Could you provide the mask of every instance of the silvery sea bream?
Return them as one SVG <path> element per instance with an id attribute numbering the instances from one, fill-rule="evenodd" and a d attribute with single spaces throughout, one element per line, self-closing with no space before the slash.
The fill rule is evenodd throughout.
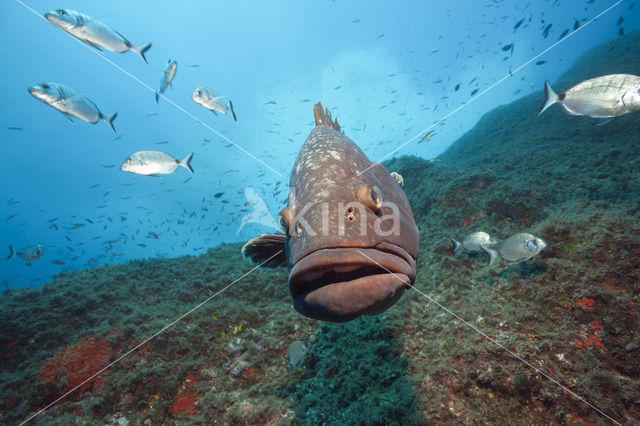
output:
<path id="1" fill-rule="evenodd" d="M 177 61 L 173 60 L 169 60 L 167 67 L 163 73 L 163 76 L 161 81 L 159 90 L 155 94 L 155 99 L 158 104 L 159 101 L 159 94 L 163 94 L 170 85 L 172 85 L 172 82 L 176 75 L 178 66 Z"/>
<path id="2" fill-rule="evenodd" d="M 180 165 L 192 173 L 195 173 L 190 165 L 193 155 L 192 153 L 182 160 L 178 160 L 172 156 L 163 152 L 155 151 L 140 151 L 133 154 L 127 158 L 120 168 L 122 171 L 140 175 L 161 175 L 173 173 Z"/>
<path id="3" fill-rule="evenodd" d="M 546 80 L 545 83 L 545 99 L 537 115 L 539 115 L 553 104 L 560 103 L 568 113 L 596 118 L 608 118 L 615 117 L 640 110 L 640 77 L 628 74 L 612 74 L 586 80 L 574 86 L 565 92 L 557 95 Z"/>
<path id="4" fill-rule="evenodd" d="M 151 48 L 152 44 L 134 45 L 121 34 L 103 23 L 89 16 L 70 9 L 58 9 L 44 14 L 45 18 L 56 27 L 66 32 L 80 40 L 86 44 L 99 50 L 103 48 L 118 53 L 123 53 L 130 50 L 136 53 L 146 62 L 145 52 Z"/>
<path id="5" fill-rule="evenodd" d="M 290 344 L 287 349 L 286 353 L 283 357 L 287 363 L 290 370 L 291 371 L 303 363 L 307 353 L 310 349 L 310 345 L 304 341 L 295 341 Z"/>
<path id="6" fill-rule="evenodd" d="M 342 132 L 336 120 L 318 103 L 314 107 L 315 127 L 301 147 L 291 172 L 289 184 L 290 189 L 287 206 L 280 212 L 280 221 L 285 234 L 265 234 L 248 241 L 241 251 L 245 257 L 269 267 L 287 266 L 289 270 L 288 284 L 294 307 L 299 313 L 314 319 L 336 322 L 346 322 L 363 315 L 377 315 L 391 307 L 415 280 L 419 233 L 407 197 L 399 184 L 384 166 L 370 161 L 359 147 Z"/>
<path id="7" fill-rule="evenodd" d="M 454 253 L 458 251 L 461 248 L 471 251 L 480 251 L 482 246 L 490 246 L 494 245 L 498 242 L 486 232 L 479 231 L 469 234 L 462 242 L 458 242 L 458 241 L 452 238 L 450 239 L 455 243 Z"/>
<path id="8" fill-rule="evenodd" d="M 44 253 L 42 247 L 39 245 L 26 247 L 21 249 L 16 252 L 13 249 L 11 245 L 9 247 L 10 253 L 6 260 L 8 260 L 15 254 L 21 259 L 26 262 L 29 262 L 37 260 L 43 257 Z"/>
<path id="9" fill-rule="evenodd" d="M 519 233 L 497 243 L 495 247 L 491 248 L 481 244 L 480 248 L 488 253 L 490 257 L 489 265 L 491 265 L 498 256 L 508 261 L 515 262 L 529 259 L 542 251 L 547 245 L 545 241 L 538 237 L 527 233 Z"/>
<path id="10" fill-rule="evenodd" d="M 235 122 L 237 121 L 231 100 L 226 105 L 222 100 L 226 96 L 221 96 L 211 89 L 203 86 L 199 86 L 194 91 L 192 95 L 192 100 L 213 112 L 215 115 L 218 112 L 225 114 L 230 113 Z"/>
<path id="11" fill-rule="evenodd" d="M 106 116 L 100 111 L 96 104 L 86 97 L 70 88 L 61 84 L 53 82 L 45 82 L 38 85 L 33 86 L 28 89 L 29 93 L 37 99 L 59 111 L 68 119 L 72 121 L 70 116 L 78 118 L 93 124 L 102 119 L 115 132 L 113 122 L 117 115 L 117 112 Z"/>

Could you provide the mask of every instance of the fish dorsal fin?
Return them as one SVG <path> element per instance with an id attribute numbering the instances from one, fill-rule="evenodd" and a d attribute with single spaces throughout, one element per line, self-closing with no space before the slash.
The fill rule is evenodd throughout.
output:
<path id="1" fill-rule="evenodd" d="M 272 268 L 288 266 L 285 251 L 285 235 L 279 234 L 264 234 L 255 238 L 245 244 L 242 249 L 243 256 L 250 259 L 254 263 L 259 264 L 263 262 L 262 266 Z"/>
<path id="2" fill-rule="evenodd" d="M 322 126 L 330 128 L 337 131 L 341 131 L 340 125 L 338 123 L 337 118 L 333 121 L 331 114 L 328 109 L 323 109 L 321 102 L 316 103 L 313 109 L 316 126 Z"/>

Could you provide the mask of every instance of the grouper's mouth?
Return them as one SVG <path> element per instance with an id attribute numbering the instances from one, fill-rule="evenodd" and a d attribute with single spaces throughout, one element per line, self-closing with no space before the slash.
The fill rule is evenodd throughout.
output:
<path id="1" fill-rule="evenodd" d="M 373 315 L 384 311 L 398 300 L 402 293 L 415 280 L 415 260 L 402 248 L 389 243 L 382 243 L 373 248 L 324 248 L 311 253 L 299 260 L 292 268 L 289 275 L 289 286 L 295 309 L 304 315 L 316 319 L 337 322 L 345 322 L 364 314 Z"/>

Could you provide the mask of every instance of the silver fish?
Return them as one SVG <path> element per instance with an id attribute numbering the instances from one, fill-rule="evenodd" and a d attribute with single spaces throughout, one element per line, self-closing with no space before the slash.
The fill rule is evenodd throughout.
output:
<path id="1" fill-rule="evenodd" d="M 396 172 L 391 172 L 390 174 L 398 183 L 402 188 L 404 184 L 403 176 Z"/>
<path id="2" fill-rule="evenodd" d="M 538 116 L 549 107 L 556 103 L 560 103 L 569 114 L 587 116 L 595 118 L 608 118 L 615 117 L 640 110 L 640 77 L 627 74 L 611 74 L 583 81 L 562 94 L 556 94 L 546 80 L 545 83 L 545 99 L 539 111 Z"/>
<path id="3" fill-rule="evenodd" d="M 302 364 L 304 360 L 306 355 L 310 348 L 310 346 L 307 342 L 301 341 L 295 341 L 288 346 L 286 353 L 283 357 L 286 361 L 291 371 Z"/>
<path id="4" fill-rule="evenodd" d="M 99 50 L 106 49 L 118 53 L 123 53 L 130 50 L 136 53 L 146 62 L 145 52 L 151 48 L 152 43 L 134 46 L 121 34 L 99 21 L 89 16 L 70 9 L 59 9 L 44 14 L 45 18 L 56 27 L 68 33 L 88 45 Z"/>
<path id="5" fill-rule="evenodd" d="M 13 249 L 11 245 L 9 247 L 10 253 L 6 260 L 9 260 L 15 253 L 21 259 L 26 262 L 29 262 L 37 260 L 43 257 L 44 253 L 40 245 L 26 247 L 16 252 Z"/>
<path id="6" fill-rule="evenodd" d="M 176 75 L 178 66 L 177 61 L 173 60 L 169 60 L 166 70 L 164 71 L 159 90 L 155 94 L 155 99 L 158 104 L 159 100 L 159 94 L 163 94 L 170 85 L 172 85 L 172 82 Z"/>
<path id="7" fill-rule="evenodd" d="M 120 168 L 122 171 L 140 175 L 160 175 L 173 173 L 179 166 L 186 168 L 189 172 L 194 173 L 190 163 L 194 153 L 192 153 L 182 160 L 178 160 L 172 156 L 163 152 L 155 151 L 140 151 L 133 154 L 127 158 Z"/>
<path id="8" fill-rule="evenodd" d="M 226 104 L 221 100 L 226 96 L 221 96 L 211 89 L 203 86 L 199 86 L 194 91 L 192 95 L 192 100 L 197 103 L 210 110 L 216 115 L 216 111 L 225 114 L 230 113 L 235 122 L 237 121 L 231 100 Z"/>
<path id="9" fill-rule="evenodd" d="M 489 266 L 499 256 L 508 261 L 514 262 L 528 259 L 540 253 L 547 245 L 545 241 L 538 237 L 527 233 L 518 233 L 498 243 L 496 248 L 490 248 L 484 245 L 479 247 L 490 255 Z"/>
<path id="10" fill-rule="evenodd" d="M 482 250 L 482 246 L 490 246 L 494 245 L 498 242 L 486 232 L 479 231 L 469 234 L 462 242 L 458 242 L 458 241 L 452 238 L 451 239 L 455 244 L 454 253 L 463 248 L 470 251 L 478 251 Z"/>
<path id="11" fill-rule="evenodd" d="M 117 117 L 117 112 L 109 115 L 104 115 L 92 101 L 70 88 L 58 83 L 52 82 L 44 82 L 28 89 L 29 93 L 37 99 L 59 111 L 68 119 L 72 121 L 70 116 L 78 118 L 93 124 L 101 120 L 105 121 L 114 132 L 113 120 Z"/>

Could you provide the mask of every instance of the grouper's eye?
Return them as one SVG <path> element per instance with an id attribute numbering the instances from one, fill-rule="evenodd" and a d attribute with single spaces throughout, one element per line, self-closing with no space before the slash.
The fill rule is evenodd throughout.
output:
<path id="1" fill-rule="evenodd" d="M 357 195 L 360 202 L 367 207 L 373 211 L 377 213 L 380 209 L 382 205 L 382 195 L 380 191 L 377 186 L 373 185 L 374 186 L 362 187 L 360 188 Z"/>
<path id="2" fill-rule="evenodd" d="M 292 214 L 289 208 L 285 207 L 279 214 L 278 216 L 278 220 L 280 224 L 283 228 L 285 234 L 288 234 L 291 223 L 293 219 Z"/>

